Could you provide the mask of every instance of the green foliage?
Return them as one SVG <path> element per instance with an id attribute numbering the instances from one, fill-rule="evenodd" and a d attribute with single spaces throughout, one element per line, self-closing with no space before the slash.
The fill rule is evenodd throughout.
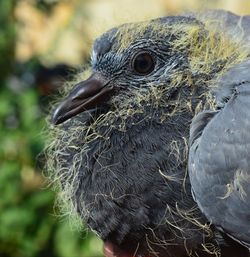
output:
<path id="1" fill-rule="evenodd" d="M 54 194 L 47 186 L 41 170 L 44 161 L 41 153 L 44 146 L 44 138 L 45 116 L 42 112 L 39 104 L 40 100 L 39 91 L 37 86 L 34 82 L 34 73 L 37 68 L 37 62 L 32 62 L 29 65 L 21 64 L 22 70 L 15 62 L 14 56 L 15 40 L 15 29 L 16 25 L 13 16 L 13 9 L 16 1 L 9 0 L 4 1 L 0 1 L 0 20 L 1 24 L 0 31 L 0 125 L 0 235 L 0 257 L 42 257 L 46 256 L 53 257 L 100 257 L 101 249 L 101 243 L 93 235 L 75 231 L 70 227 L 69 222 L 65 219 L 60 219 L 55 215 L 54 204 Z M 33 79 L 26 79 L 30 77 Z"/>
<path id="2" fill-rule="evenodd" d="M 2 81 L 9 73 L 13 64 L 14 51 L 15 33 L 15 25 L 13 15 L 14 6 L 16 1 L 14 0 L 9 0 L 7 1 L 0 1 L 0 25 L 1 23 L 0 30 L 0 56 L 1 54 L 0 63 L 1 70 L 0 75 L 0 81 Z"/>
<path id="3" fill-rule="evenodd" d="M 36 0 L 35 3 L 37 8 L 46 13 L 50 12 L 53 8 L 59 1 L 60 0 Z"/>
<path id="4" fill-rule="evenodd" d="M 49 256 L 72 257 L 80 257 L 91 256 L 100 254 L 100 242 L 97 242 L 93 237 L 87 238 L 86 236 L 72 230 L 67 220 L 60 221 L 54 214 L 53 206 L 54 200 L 54 195 L 46 186 L 44 179 L 36 164 L 36 160 L 37 156 L 42 150 L 44 142 L 44 137 L 42 132 L 45 125 L 43 116 L 39 114 L 38 97 L 36 90 L 33 88 L 29 88 L 16 92 L 8 88 L 8 83 L 14 84 L 14 80 L 9 80 L 6 84 L 5 89 L 1 90 L 0 101 L 0 120 L 1 124 L 0 137 L 0 160 L 1 164 L 0 171 L 0 190 L 1 194 L 0 207 L 0 256 L 13 257 L 27 257 L 42 256 L 46 252 Z M 96 243 L 94 249 L 90 246 Z"/>

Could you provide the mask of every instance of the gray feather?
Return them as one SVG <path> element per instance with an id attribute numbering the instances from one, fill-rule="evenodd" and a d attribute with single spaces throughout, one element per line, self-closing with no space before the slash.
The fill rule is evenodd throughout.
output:
<path id="1" fill-rule="evenodd" d="M 224 106 L 205 126 L 199 138 L 196 141 L 192 140 L 189 157 L 189 173 L 194 196 L 201 210 L 212 223 L 232 237 L 250 248 L 250 157 L 250 83 L 249 78 L 250 64 L 249 60 L 230 70 L 220 81 L 217 91 L 217 97 L 220 105 L 222 102 Z M 195 130 L 197 126 L 197 117 L 191 125 L 191 132 Z M 225 96 L 230 99 L 226 102 L 224 100 Z M 206 115 L 204 111 L 199 117 Z"/>

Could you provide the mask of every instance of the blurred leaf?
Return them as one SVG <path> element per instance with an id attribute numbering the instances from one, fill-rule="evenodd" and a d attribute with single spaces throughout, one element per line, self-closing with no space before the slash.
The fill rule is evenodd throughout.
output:
<path id="1" fill-rule="evenodd" d="M 38 154 L 41 153 L 44 145 L 44 137 L 45 117 L 41 110 L 40 96 L 38 87 L 35 83 L 35 74 L 41 64 L 35 58 L 26 64 L 16 64 L 14 59 L 15 33 L 15 28 L 18 27 L 13 16 L 13 11 L 17 1 L 11 0 L 0 1 L 0 54 L 1 54 L 0 65 L 0 164 L 0 257 L 42 257 L 46 256 L 53 257 L 91 257 L 102 256 L 91 245 L 93 235 L 86 237 L 85 233 L 74 232 L 66 221 L 60 222 L 54 214 L 54 193 L 46 187 L 45 181 L 39 168 L 42 164 L 37 162 Z M 50 3 L 45 1 L 36 1 L 40 5 Z M 52 6 L 58 4 L 54 0 Z"/>
<path id="2" fill-rule="evenodd" d="M 5 79 L 8 74 L 10 74 L 11 68 L 13 64 L 14 55 L 15 37 L 15 25 L 13 17 L 13 12 L 16 1 L 14 0 L 10 0 L 6 1 L 0 1 L 0 25 L 1 23 L 0 30 L 0 55 L 1 53 L 0 64 L 1 69 L 0 76 L 0 81 L 3 81 L 4 77 Z"/>

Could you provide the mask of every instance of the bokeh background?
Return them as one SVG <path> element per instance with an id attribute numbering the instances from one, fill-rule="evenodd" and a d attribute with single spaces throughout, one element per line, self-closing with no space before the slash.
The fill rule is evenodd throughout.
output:
<path id="1" fill-rule="evenodd" d="M 102 244 L 93 234 L 73 228 L 70 221 L 65 217 L 60 216 L 54 204 L 54 194 L 42 174 L 45 161 L 42 152 L 46 136 L 46 124 L 45 119 L 48 114 L 51 101 L 74 72 L 89 61 L 89 53 L 93 39 L 106 29 L 124 22 L 143 20 L 155 17 L 208 8 L 225 9 L 230 10 L 238 14 L 250 14 L 250 0 L 244 0 L 135 0 L 18 0 L 0 0 L 0 257 L 102 257 Z"/>

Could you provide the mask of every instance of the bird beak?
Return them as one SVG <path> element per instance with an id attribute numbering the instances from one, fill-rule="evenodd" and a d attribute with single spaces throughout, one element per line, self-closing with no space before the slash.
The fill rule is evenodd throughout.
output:
<path id="1" fill-rule="evenodd" d="M 110 92 L 113 91 L 113 86 L 109 84 L 109 82 L 102 76 L 98 73 L 93 73 L 88 79 L 79 83 L 71 90 L 69 94 L 59 105 L 54 112 L 52 118 L 52 122 L 56 125 L 60 124 L 76 115 L 80 113 L 94 108 L 100 105 L 104 102 L 108 100 L 110 96 Z"/>

